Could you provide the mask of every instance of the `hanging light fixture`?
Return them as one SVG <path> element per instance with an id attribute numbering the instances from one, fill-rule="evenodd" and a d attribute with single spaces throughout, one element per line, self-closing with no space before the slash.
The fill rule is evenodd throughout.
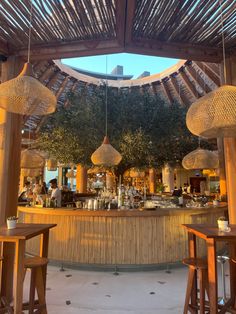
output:
<path id="1" fill-rule="evenodd" d="M 31 149 L 26 149 L 21 152 L 21 168 L 32 169 L 43 168 L 44 166 L 45 161 L 43 157 L 38 153 L 38 151 Z"/>
<path id="2" fill-rule="evenodd" d="M 34 77 L 33 68 L 30 62 L 30 52 L 31 38 L 32 20 L 33 4 L 31 0 L 30 20 L 29 29 L 28 56 L 27 64 L 25 62 L 22 72 L 15 78 L 0 84 L 0 107 L 6 111 L 15 113 L 23 115 L 46 115 L 54 112 L 56 108 L 57 101 L 55 95 L 47 88 L 36 79 Z"/>
<path id="3" fill-rule="evenodd" d="M 226 63 L 225 48 L 224 31 L 223 16 L 222 1 L 220 1 L 221 18 L 222 36 L 223 59 L 224 69 L 224 85 L 202 97 L 194 103 L 192 104 L 187 113 L 186 119 L 186 123 L 188 128 L 193 134 L 204 137 L 208 138 L 227 137 L 236 137 L 236 86 L 229 85 L 225 85 L 226 79 Z"/>
<path id="4" fill-rule="evenodd" d="M 122 158 L 122 157 L 118 151 L 110 144 L 109 139 L 107 135 L 107 103 L 108 105 L 107 96 L 108 83 L 107 78 L 107 55 L 106 57 L 106 80 L 105 93 L 106 113 L 106 117 L 105 134 L 106 134 L 102 143 L 93 154 L 92 153 L 91 159 L 94 165 L 103 166 L 113 166 L 117 165 L 121 162 Z"/>
<path id="5" fill-rule="evenodd" d="M 50 171 L 56 171 L 57 169 L 57 160 L 52 158 L 51 158 L 47 160 L 47 170 Z"/>
<path id="6" fill-rule="evenodd" d="M 22 168 L 21 171 L 21 175 L 25 177 L 36 177 L 41 175 L 42 173 L 42 169 L 37 169 L 39 168 L 33 169 Z"/>
<path id="7" fill-rule="evenodd" d="M 219 161 L 218 154 L 212 151 L 208 150 L 202 149 L 200 147 L 186 155 L 183 159 L 182 162 L 183 167 L 188 170 L 203 169 L 217 169 L 219 166 Z"/>

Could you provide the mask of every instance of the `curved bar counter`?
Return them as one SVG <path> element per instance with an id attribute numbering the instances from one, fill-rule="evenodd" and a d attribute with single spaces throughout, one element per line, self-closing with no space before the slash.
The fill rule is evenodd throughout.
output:
<path id="1" fill-rule="evenodd" d="M 127 265 L 131 266 L 138 265 L 143 266 L 177 262 L 188 255 L 188 244 L 186 231 L 182 228 L 181 224 L 206 223 L 216 223 L 218 217 L 223 215 L 227 209 L 227 205 L 223 204 L 217 207 L 195 208 L 176 208 L 158 209 L 154 211 L 149 210 L 141 211 L 137 210 L 127 211 L 119 211 L 115 210 L 107 211 L 95 211 L 66 209 L 60 208 L 55 209 L 45 208 L 18 207 L 18 214 L 21 222 L 30 223 L 54 223 L 58 226 L 52 230 L 50 235 L 49 252 L 49 258 L 55 261 L 59 261 L 64 264 L 91 265 L 103 266 L 118 265 L 122 266 Z M 39 239 L 33 239 L 28 241 L 27 251 L 33 254 L 37 254 L 38 243 Z M 204 254 L 204 248 L 201 244 L 198 249 Z"/>

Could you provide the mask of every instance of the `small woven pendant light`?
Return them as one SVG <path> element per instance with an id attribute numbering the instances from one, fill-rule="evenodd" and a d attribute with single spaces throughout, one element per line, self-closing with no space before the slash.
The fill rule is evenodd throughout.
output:
<path id="1" fill-rule="evenodd" d="M 32 66 L 30 63 L 30 49 L 31 37 L 32 17 L 32 13 L 33 5 L 31 0 L 30 22 L 29 29 L 28 57 L 28 62 L 24 64 L 23 69 L 19 76 L 15 78 L 0 84 L 0 107 L 6 111 L 15 113 L 23 115 L 45 115 L 53 113 L 55 111 L 57 102 L 55 95 L 47 88 L 36 79 L 34 77 Z"/>
<path id="2" fill-rule="evenodd" d="M 45 161 L 43 157 L 35 150 L 26 149 L 21 152 L 21 168 L 32 169 L 40 168 L 44 167 Z"/>
<path id="3" fill-rule="evenodd" d="M 56 171 L 57 169 L 57 160 L 56 160 L 52 158 L 50 159 L 48 159 L 47 162 L 47 170 L 50 171 Z"/>
<path id="4" fill-rule="evenodd" d="M 227 137 L 236 137 L 236 86 L 228 85 L 224 85 L 202 97 L 194 103 L 192 104 L 187 113 L 186 119 L 186 123 L 188 128 L 193 134 L 204 137 L 208 138 Z M 220 2 L 221 16 L 222 38 L 223 55 L 224 71 L 224 82 L 226 79 L 226 68 L 225 53 L 224 30 L 223 20 L 222 1 Z"/>
<path id="5" fill-rule="evenodd" d="M 137 178 L 141 178 L 145 177 L 145 172 L 144 170 L 140 170 L 139 168 L 132 167 L 134 168 L 131 168 L 125 171 L 124 176 L 125 177 Z"/>
<path id="6" fill-rule="evenodd" d="M 107 103 L 108 105 L 107 96 L 107 89 L 108 87 L 107 76 L 106 77 L 105 95 L 106 111 L 106 117 L 105 134 L 106 134 L 102 143 L 92 155 L 91 158 L 92 162 L 94 165 L 103 166 L 108 166 L 108 167 L 117 165 L 121 162 L 122 158 L 122 157 L 118 151 L 110 144 L 109 139 L 107 135 Z M 106 74 L 107 74 L 107 56 L 106 58 Z"/>
<path id="7" fill-rule="evenodd" d="M 92 161 L 94 165 L 109 166 L 114 166 L 119 164 L 122 158 L 122 157 L 118 151 L 111 145 L 107 136 L 105 136 L 103 142 L 92 155 L 91 158 Z"/>
<path id="8" fill-rule="evenodd" d="M 66 177 L 72 179 L 76 178 L 76 175 L 74 170 L 73 169 L 71 170 L 70 171 L 66 173 Z"/>
<path id="9" fill-rule="evenodd" d="M 183 167 L 188 170 L 203 169 L 215 169 L 219 167 L 219 161 L 218 156 L 215 152 L 199 148 L 195 150 L 186 155 L 183 159 L 182 162 Z"/>

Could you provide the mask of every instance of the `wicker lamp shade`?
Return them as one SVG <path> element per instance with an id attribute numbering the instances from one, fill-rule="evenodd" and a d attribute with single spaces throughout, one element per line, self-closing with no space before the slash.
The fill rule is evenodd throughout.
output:
<path id="1" fill-rule="evenodd" d="M 76 178 L 76 174 L 75 174 L 74 170 L 70 170 L 70 171 L 66 173 L 66 177 L 71 179 Z"/>
<path id="2" fill-rule="evenodd" d="M 92 154 L 91 159 L 94 165 L 114 166 L 119 164 L 122 159 L 122 157 L 118 151 L 111 145 L 107 136 L 105 136 L 102 145 Z"/>
<path id="3" fill-rule="evenodd" d="M 224 85 L 202 97 L 194 103 L 192 104 L 187 113 L 186 119 L 186 123 L 188 128 L 193 134 L 204 137 L 208 138 L 225 137 L 236 137 L 236 86 Z"/>
<path id="4" fill-rule="evenodd" d="M 44 159 L 36 150 L 30 150 L 26 149 L 21 152 L 21 168 L 33 169 L 40 168 L 44 167 L 45 160 Z"/>
<path id="5" fill-rule="evenodd" d="M 45 115 L 53 113 L 55 111 L 57 102 L 55 95 L 47 88 L 43 85 L 36 79 L 33 76 L 32 64 L 26 62 L 22 71 L 19 76 L 13 79 L 0 84 L 0 107 L 6 111 L 15 113 L 23 115 Z"/>
<path id="6" fill-rule="evenodd" d="M 21 175 L 25 177 L 36 177 L 41 175 L 42 174 L 42 170 L 40 169 L 32 169 L 22 168 L 21 171 Z"/>
<path id="7" fill-rule="evenodd" d="M 188 170 L 195 169 L 215 169 L 219 167 L 219 161 L 218 157 L 216 153 L 211 151 L 199 148 L 195 150 L 186 155 L 183 159 L 182 162 L 183 167 Z"/>
<path id="8" fill-rule="evenodd" d="M 88 169 L 87 173 L 90 174 L 105 173 L 113 173 L 111 168 L 102 166 L 95 166 L 91 167 L 90 169 Z"/>
<path id="9" fill-rule="evenodd" d="M 56 171 L 57 169 L 57 160 L 53 159 L 48 159 L 47 162 L 47 170 L 50 171 Z"/>
<path id="10" fill-rule="evenodd" d="M 124 176 L 125 177 L 137 178 L 141 178 L 145 177 L 145 172 L 146 171 L 142 170 L 139 169 L 134 167 L 132 168 L 131 168 L 125 171 Z"/>

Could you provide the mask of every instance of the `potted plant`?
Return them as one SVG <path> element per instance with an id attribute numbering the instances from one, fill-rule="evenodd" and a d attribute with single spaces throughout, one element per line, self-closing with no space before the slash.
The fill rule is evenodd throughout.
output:
<path id="1" fill-rule="evenodd" d="M 229 227 L 228 226 L 228 221 L 226 217 L 222 216 L 220 217 L 219 217 L 217 221 L 218 225 L 218 228 L 223 231 L 227 231 Z"/>
<path id="2" fill-rule="evenodd" d="M 8 217 L 7 220 L 7 227 L 8 229 L 12 229 L 16 228 L 16 224 L 18 219 L 18 217 L 14 216 L 10 216 L 12 217 Z"/>

